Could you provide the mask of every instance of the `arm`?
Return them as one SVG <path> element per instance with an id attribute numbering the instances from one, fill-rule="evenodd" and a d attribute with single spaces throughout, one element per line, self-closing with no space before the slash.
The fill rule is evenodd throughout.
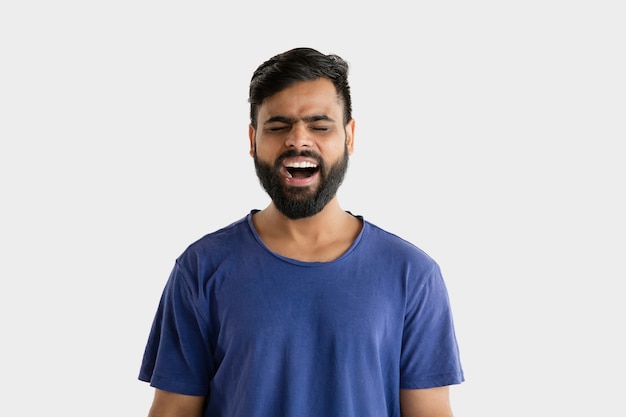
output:
<path id="1" fill-rule="evenodd" d="M 193 396 L 180 394 L 164 391 L 159 389 L 155 389 L 155 394 L 151 408 L 147 417 L 201 417 L 205 400 L 205 396 Z"/>
<path id="2" fill-rule="evenodd" d="M 453 417 L 449 399 L 449 386 L 436 387 L 438 388 L 401 390 L 400 397 L 401 413 L 402 417 Z"/>

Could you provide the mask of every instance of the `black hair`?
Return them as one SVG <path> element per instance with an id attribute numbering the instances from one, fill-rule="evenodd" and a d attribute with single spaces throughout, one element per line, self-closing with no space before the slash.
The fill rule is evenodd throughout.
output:
<path id="1" fill-rule="evenodd" d="M 344 126 L 352 119 L 352 107 L 348 75 L 349 66 L 347 62 L 337 55 L 331 54 L 325 55 L 314 49 L 301 47 L 292 49 L 274 56 L 259 66 L 254 73 L 251 79 L 249 92 L 250 114 L 250 121 L 253 127 L 257 127 L 258 108 L 266 98 L 289 87 L 298 82 L 316 80 L 322 78 L 327 78 L 334 84 L 336 91 L 344 106 Z"/>

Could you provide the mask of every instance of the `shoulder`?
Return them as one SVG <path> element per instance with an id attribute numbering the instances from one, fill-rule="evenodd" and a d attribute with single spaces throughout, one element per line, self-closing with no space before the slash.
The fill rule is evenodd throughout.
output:
<path id="1" fill-rule="evenodd" d="M 193 270 L 213 267 L 223 262 L 229 258 L 236 257 L 244 250 L 246 245 L 254 244 L 255 240 L 248 223 L 248 215 L 222 228 L 204 235 L 200 238 L 190 244 L 179 256 L 176 260 L 177 265 L 186 270 Z"/>
<path id="2" fill-rule="evenodd" d="M 200 251 L 206 248 L 211 248 L 218 247 L 225 244 L 236 243 L 249 233 L 248 217 L 246 216 L 224 227 L 204 235 L 200 238 L 190 244 L 187 248 L 185 252 L 196 251 Z"/>
<path id="3" fill-rule="evenodd" d="M 381 256 L 388 256 L 396 260 L 403 260 L 422 264 L 426 267 L 436 265 L 435 260 L 423 250 L 415 244 L 398 235 L 369 222 L 364 220 L 364 224 L 363 243 L 367 250 L 374 251 Z"/>

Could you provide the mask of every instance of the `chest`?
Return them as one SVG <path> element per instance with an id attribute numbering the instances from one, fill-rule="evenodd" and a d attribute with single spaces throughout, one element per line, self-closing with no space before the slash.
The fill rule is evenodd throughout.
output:
<path id="1" fill-rule="evenodd" d="M 213 311 L 215 322 L 219 324 L 218 346 L 248 346 L 252 351 L 267 345 L 306 349 L 310 346 L 326 349 L 348 349 L 369 346 L 374 349 L 389 340 L 399 340 L 402 333 L 404 310 L 402 287 L 393 283 L 390 277 L 370 271 L 312 268 L 308 269 L 286 268 L 272 271 L 257 270 L 253 277 L 234 274 L 225 278 L 215 296 L 217 308 Z"/>

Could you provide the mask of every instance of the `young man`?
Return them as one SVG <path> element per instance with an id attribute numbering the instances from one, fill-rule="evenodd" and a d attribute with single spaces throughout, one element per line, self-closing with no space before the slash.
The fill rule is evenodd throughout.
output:
<path id="1" fill-rule="evenodd" d="M 437 264 L 416 246 L 340 208 L 336 195 L 353 152 L 355 123 L 352 117 L 347 63 L 336 55 L 325 55 L 308 48 L 297 48 L 272 57 L 255 71 L 250 84 L 250 151 L 260 181 L 272 200 L 264 210 L 253 210 L 240 220 L 191 244 L 177 260 L 167 283 L 149 337 L 139 377 L 156 388 L 149 417 L 283 417 L 380 417 L 385 416 L 452 417 L 448 386 L 464 381 L 446 288 Z"/>

